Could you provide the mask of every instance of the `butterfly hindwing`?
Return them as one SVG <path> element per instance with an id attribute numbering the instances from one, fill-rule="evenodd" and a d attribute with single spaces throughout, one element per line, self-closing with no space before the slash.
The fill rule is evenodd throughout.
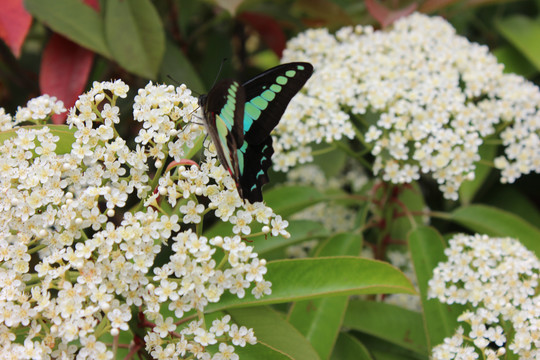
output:
<path id="1" fill-rule="evenodd" d="M 252 203 L 258 201 L 262 201 L 262 186 L 270 181 L 267 172 L 271 165 L 271 156 L 273 155 L 274 151 L 272 144 L 272 137 L 268 136 L 262 144 L 250 144 L 244 141 L 244 146 L 238 150 L 238 158 L 243 160 L 243 169 L 241 169 L 240 184 L 242 191 L 243 197 Z"/>
<path id="2" fill-rule="evenodd" d="M 213 87 L 207 95 L 200 96 L 199 103 L 203 109 L 205 124 L 215 146 L 220 161 L 231 174 L 236 183 L 239 194 L 242 198 L 252 202 L 262 201 L 262 186 L 269 181 L 267 172 L 271 165 L 271 157 L 274 151 L 270 133 L 279 122 L 290 101 L 303 86 L 313 72 L 313 66 L 308 63 L 297 62 L 279 65 L 262 73 L 240 86 L 237 82 L 230 80 L 221 81 Z"/>

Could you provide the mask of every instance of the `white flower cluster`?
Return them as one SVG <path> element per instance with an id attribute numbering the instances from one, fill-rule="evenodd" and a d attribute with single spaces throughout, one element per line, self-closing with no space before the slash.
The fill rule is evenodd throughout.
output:
<path id="1" fill-rule="evenodd" d="M 27 121 L 35 123 L 42 122 L 48 119 L 51 115 L 60 114 L 66 111 L 62 101 L 57 100 L 57 98 L 47 95 L 43 95 L 32 99 L 28 102 L 26 107 L 18 107 L 14 120 L 11 115 L 6 113 L 4 108 L 0 108 L 0 131 L 4 131 L 9 130 L 21 123 Z"/>
<path id="2" fill-rule="evenodd" d="M 429 282 L 429 297 L 448 304 L 471 304 L 475 311 L 465 311 L 457 320 L 467 323 L 470 330 L 466 337 L 461 326 L 455 335 L 433 349 L 433 358 L 438 360 L 449 359 L 479 359 L 478 349 L 481 353 L 483 358 L 491 360 L 502 358 L 509 350 L 519 356 L 519 360 L 540 359 L 540 297 L 538 293 L 538 282 L 540 267 L 540 262 L 533 253 L 528 250 L 516 240 L 511 238 L 491 238 L 485 235 L 468 236 L 460 233 L 451 239 L 445 253 L 448 257 L 448 261 L 440 264 L 435 268 L 433 277 Z"/>
<path id="3" fill-rule="evenodd" d="M 315 72 L 304 88 L 305 92 L 293 98 L 276 131 L 274 164 L 276 170 L 285 170 L 297 163 L 309 162 L 312 157 L 309 143 L 340 140 L 344 136 L 351 138 L 355 136 L 375 155 L 374 174 L 380 174 L 383 180 L 395 183 L 408 183 L 419 178 L 421 174 L 430 174 L 439 184 L 441 190 L 446 198 L 457 199 L 459 186 L 465 181 L 474 178 L 475 163 L 480 160 L 478 150 L 486 138 L 504 129 L 501 134 L 504 146 L 504 155 L 495 160 L 495 166 L 502 170 L 501 182 L 512 182 L 521 175 L 532 171 L 540 172 L 540 90 L 519 76 L 503 74 L 503 67 L 488 51 L 487 47 L 472 43 L 456 34 L 454 28 L 442 18 L 413 14 L 397 21 L 388 31 L 375 31 L 370 27 L 344 27 L 333 36 L 325 29 L 308 30 L 289 42 L 282 61 L 308 60 L 314 64 Z"/>
<path id="4" fill-rule="evenodd" d="M 256 298 L 270 293 L 270 283 L 263 279 L 267 265 L 240 237 L 251 233 L 251 225 L 262 224 L 264 233 L 287 236 L 287 223 L 262 203 L 250 204 L 242 202 L 228 173 L 216 164 L 215 155 L 209 152 L 200 167 L 193 165 L 188 168 L 180 164 L 194 164 L 181 156 L 192 152 L 196 138 L 202 135 L 200 126 L 188 123 L 197 106 L 197 101 L 184 86 L 177 88 L 150 84 L 136 96 L 133 117 L 143 123 L 133 151 L 113 128 L 120 120 L 117 98 L 126 96 L 128 88 L 122 81 L 94 83 L 89 92 L 81 96 L 69 114 L 68 123 L 76 129 L 71 152 L 59 155 L 55 151 L 60 137 L 48 128 L 18 128 L 0 147 L 0 292 L 0 355 L 16 359 L 73 358 L 111 359 L 116 355 L 99 339 L 104 334 L 129 330 L 131 320 L 152 328 L 145 338 L 147 352 L 172 351 L 170 358 L 192 354 L 201 358 L 229 358 L 234 355 L 234 347 L 255 343 L 255 338 L 251 330 L 230 323 L 226 317 L 207 330 L 200 318 L 178 334 L 172 317 L 163 318 L 159 310 L 166 306 L 180 319 L 187 311 L 202 314 L 207 303 L 217 302 L 225 291 L 244 297 L 249 288 Z M 233 233 L 210 238 L 202 236 L 202 216 L 210 211 L 223 220 L 234 224 Z M 154 263 L 163 243 L 172 243 L 168 259 L 158 268 Z M 50 97 L 48 106 L 42 98 L 40 107 L 54 108 L 59 105 Z M 219 351 L 212 355 L 205 346 L 219 343 Z M 139 309 L 146 323 L 133 318 L 133 309 Z M 222 259 L 218 265 L 214 259 L 219 253 Z M 174 160 L 166 169 L 166 162 L 169 157 Z M 133 210 L 122 210 L 128 203 Z M 34 112 L 22 111 L 29 116 Z"/>

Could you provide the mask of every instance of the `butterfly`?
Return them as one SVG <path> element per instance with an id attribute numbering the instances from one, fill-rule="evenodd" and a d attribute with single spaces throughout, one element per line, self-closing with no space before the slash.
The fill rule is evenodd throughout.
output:
<path id="1" fill-rule="evenodd" d="M 220 163 L 228 170 L 235 182 L 240 197 L 252 203 L 262 201 L 262 186 L 269 181 L 267 172 L 272 163 L 270 158 L 274 152 L 272 141 L 271 132 L 279 122 L 290 101 L 304 85 L 313 73 L 313 65 L 303 62 L 293 62 L 276 66 L 260 74 L 241 85 L 236 80 L 223 80 L 217 83 L 208 93 L 199 97 L 198 102 L 203 111 L 204 119 L 204 124 L 215 146 Z"/>

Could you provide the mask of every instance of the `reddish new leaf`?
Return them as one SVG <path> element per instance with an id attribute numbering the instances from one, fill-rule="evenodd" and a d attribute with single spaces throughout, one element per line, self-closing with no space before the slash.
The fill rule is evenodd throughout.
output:
<path id="1" fill-rule="evenodd" d="M 249 12 L 243 12 L 238 18 L 255 29 L 260 35 L 262 39 L 270 49 L 276 53 L 280 58 L 286 45 L 286 37 L 279 25 L 277 21 L 270 17 L 259 13 Z"/>
<path id="2" fill-rule="evenodd" d="M 379 3 L 375 0 L 366 0 L 365 4 L 368 11 L 373 17 L 376 20 L 381 24 L 382 28 L 384 28 L 391 24 L 395 21 L 400 18 L 408 15 L 414 12 L 417 8 L 417 4 L 415 3 L 410 4 L 409 6 L 403 9 L 399 10 L 391 10 Z"/>
<path id="3" fill-rule="evenodd" d="M 98 12 L 99 12 L 100 8 L 99 0 L 84 0 L 83 2 L 87 5 L 88 5 Z"/>
<path id="4" fill-rule="evenodd" d="M 46 47 L 43 53 L 39 78 L 41 93 L 55 96 L 64 102 L 64 106 L 68 109 L 74 105 L 78 97 L 82 92 L 87 82 L 90 71 L 93 63 L 94 53 L 74 43 L 58 34 L 53 34 Z M 53 119 L 53 123 L 60 124 L 64 122 L 66 115 L 56 115 Z"/>
<path id="5" fill-rule="evenodd" d="M 22 45 L 30 27 L 32 20 L 32 16 L 23 8 L 23 0 L 2 0 L 0 12 L 0 37 L 9 47 L 15 56 L 19 58 Z"/>

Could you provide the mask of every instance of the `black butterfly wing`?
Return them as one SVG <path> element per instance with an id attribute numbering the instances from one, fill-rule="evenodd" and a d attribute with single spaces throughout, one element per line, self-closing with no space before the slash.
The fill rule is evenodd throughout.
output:
<path id="1" fill-rule="evenodd" d="M 279 122 L 290 101 L 304 85 L 311 76 L 313 72 L 313 65 L 303 62 L 294 62 L 280 65 L 270 69 L 255 77 L 243 84 L 245 92 L 246 103 L 245 108 L 243 126 L 245 140 L 250 144 L 255 144 L 262 143 Z"/>
<path id="2" fill-rule="evenodd" d="M 214 144 L 220 162 L 229 172 L 235 181 L 241 197 L 243 197 L 242 188 L 240 184 L 241 171 L 239 166 L 238 153 L 237 149 L 244 143 L 243 123 L 245 96 L 243 87 L 236 82 L 231 80 L 223 80 L 214 86 L 207 95 L 202 95 L 199 99 L 199 104 L 203 109 L 204 121 L 208 132 Z"/>
<path id="3" fill-rule="evenodd" d="M 238 159 L 242 159 L 241 175 L 239 181 L 242 191 L 242 197 L 252 203 L 262 201 L 262 186 L 270 181 L 267 172 L 271 165 L 271 157 L 274 152 L 271 136 L 267 136 L 263 143 L 257 144 L 250 144 L 245 140 L 243 147 L 238 150 Z"/>
<path id="4" fill-rule="evenodd" d="M 280 120 L 291 99 L 295 96 L 312 74 L 313 68 L 310 63 L 297 62 L 280 65 L 264 72 L 243 84 L 246 98 L 243 120 L 244 142 L 237 152 L 237 156 L 241 163 L 240 170 L 241 174 L 240 181 L 243 197 L 251 202 L 262 201 L 262 186 L 269 182 L 268 171 L 272 163 L 271 158 L 274 151 L 270 134 Z"/>

